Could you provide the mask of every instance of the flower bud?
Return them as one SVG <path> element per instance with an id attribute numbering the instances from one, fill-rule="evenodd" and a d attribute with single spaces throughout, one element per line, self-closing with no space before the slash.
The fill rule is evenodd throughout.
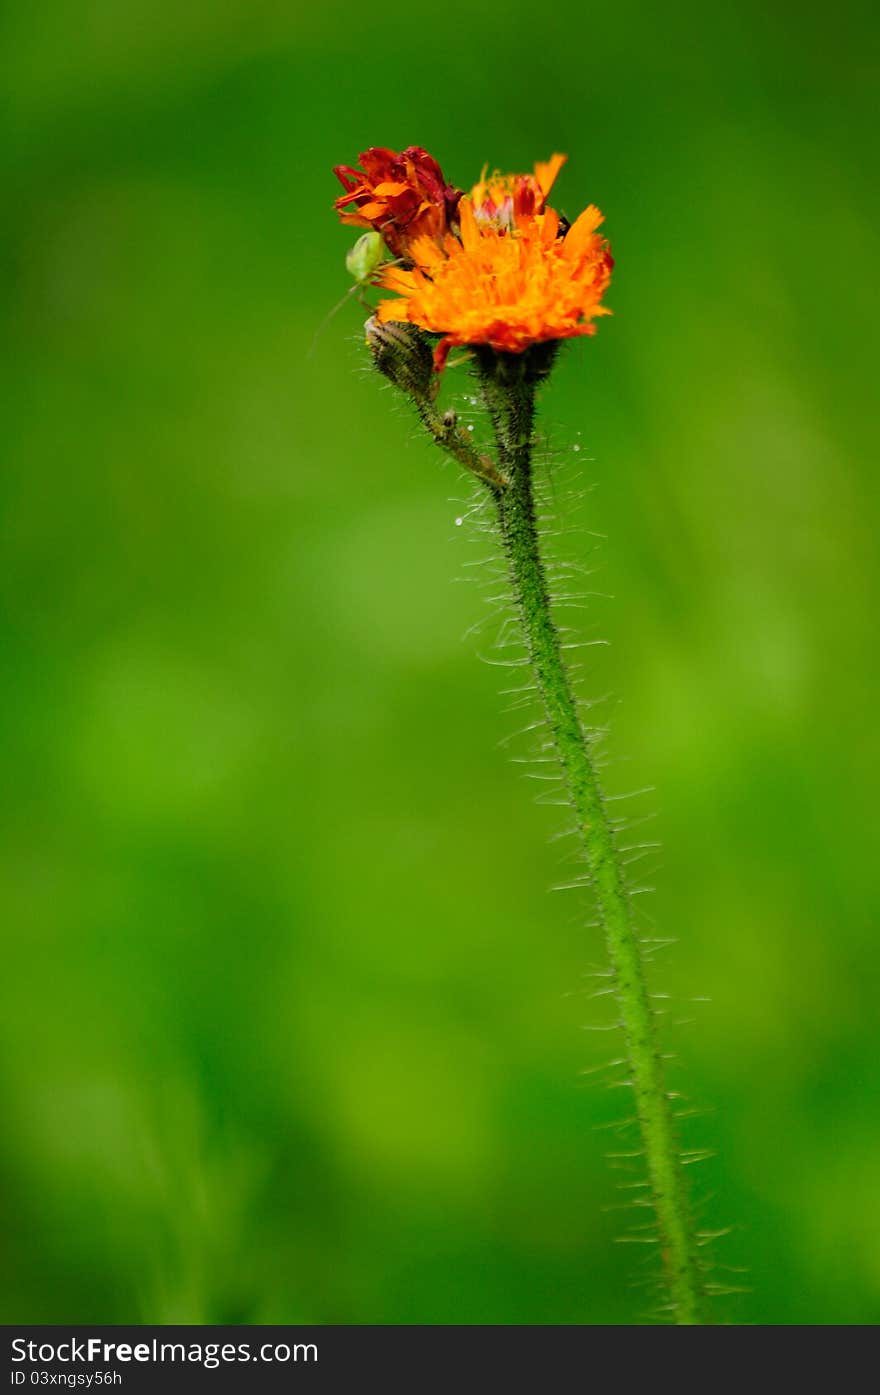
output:
<path id="1" fill-rule="evenodd" d="M 434 380 L 434 364 L 431 346 L 425 335 L 413 325 L 396 322 L 380 323 L 374 315 L 365 322 L 365 339 L 377 369 L 407 395 L 422 401 L 431 397 Z"/>

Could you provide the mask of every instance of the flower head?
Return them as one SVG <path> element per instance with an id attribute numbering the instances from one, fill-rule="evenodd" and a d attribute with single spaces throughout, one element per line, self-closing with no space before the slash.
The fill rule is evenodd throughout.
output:
<path id="1" fill-rule="evenodd" d="M 334 203 L 344 224 L 373 229 L 380 232 L 393 256 L 407 257 L 410 244 L 416 237 L 441 241 L 454 220 L 461 192 L 447 183 L 437 162 L 421 147 L 411 146 L 399 153 L 380 147 L 371 147 L 359 156 L 360 168 L 337 165 L 334 170 L 345 191 Z"/>
<path id="2" fill-rule="evenodd" d="M 608 245 L 598 230 L 604 218 L 591 204 L 569 228 L 545 201 L 564 157 L 558 155 L 535 168 L 534 174 L 483 179 L 458 205 L 459 236 L 448 232 L 442 241 L 420 235 L 407 248 L 412 267 L 388 267 L 379 282 L 400 298 L 381 302 L 377 313 L 380 322 L 403 321 L 444 336 L 435 354 L 440 368 L 452 346 L 487 345 L 500 352 L 522 353 L 534 344 L 594 333 L 594 318 L 611 312 L 601 302 L 610 280 L 613 263 Z"/>

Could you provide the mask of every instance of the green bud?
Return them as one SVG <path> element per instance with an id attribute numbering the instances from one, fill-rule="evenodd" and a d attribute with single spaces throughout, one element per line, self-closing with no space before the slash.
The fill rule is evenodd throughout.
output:
<path id="1" fill-rule="evenodd" d="M 431 398 L 435 380 L 433 354 L 429 341 L 418 328 L 407 323 L 396 322 L 380 323 L 375 316 L 365 322 L 365 338 L 376 368 L 402 391 L 420 402 Z"/>

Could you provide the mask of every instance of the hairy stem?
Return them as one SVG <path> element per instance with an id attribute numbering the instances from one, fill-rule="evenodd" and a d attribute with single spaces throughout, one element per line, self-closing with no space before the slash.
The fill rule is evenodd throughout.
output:
<path id="1" fill-rule="evenodd" d="M 460 428 L 456 413 L 451 410 L 439 415 L 432 402 L 426 397 L 414 398 L 421 421 L 437 445 L 489 487 L 493 492 L 503 487 L 506 482 L 503 476 L 499 474 L 491 457 L 476 450 L 468 435 Z"/>
<path id="2" fill-rule="evenodd" d="M 621 1017 L 672 1312 L 678 1324 L 695 1324 L 701 1321 L 702 1286 L 674 1122 L 658 1046 L 655 1017 L 647 991 L 641 947 L 604 798 L 561 650 L 540 552 L 532 482 L 532 446 L 535 386 L 525 365 L 518 367 L 508 363 L 484 364 L 481 378 L 487 405 L 495 426 L 505 487 L 495 492 L 499 523 L 522 628 L 571 803 L 575 811 L 588 869 L 605 935 Z"/>

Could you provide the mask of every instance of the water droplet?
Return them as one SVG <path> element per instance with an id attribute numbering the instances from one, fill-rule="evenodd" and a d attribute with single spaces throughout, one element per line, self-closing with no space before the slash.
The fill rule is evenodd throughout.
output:
<path id="1" fill-rule="evenodd" d="M 455 526 L 460 527 L 463 523 L 463 517 L 460 516 L 455 518 L 454 523 L 455 521 Z"/>
<path id="2" fill-rule="evenodd" d="M 575 452 L 579 452 L 581 448 L 580 444 L 576 443 L 572 446 L 572 450 Z"/>

